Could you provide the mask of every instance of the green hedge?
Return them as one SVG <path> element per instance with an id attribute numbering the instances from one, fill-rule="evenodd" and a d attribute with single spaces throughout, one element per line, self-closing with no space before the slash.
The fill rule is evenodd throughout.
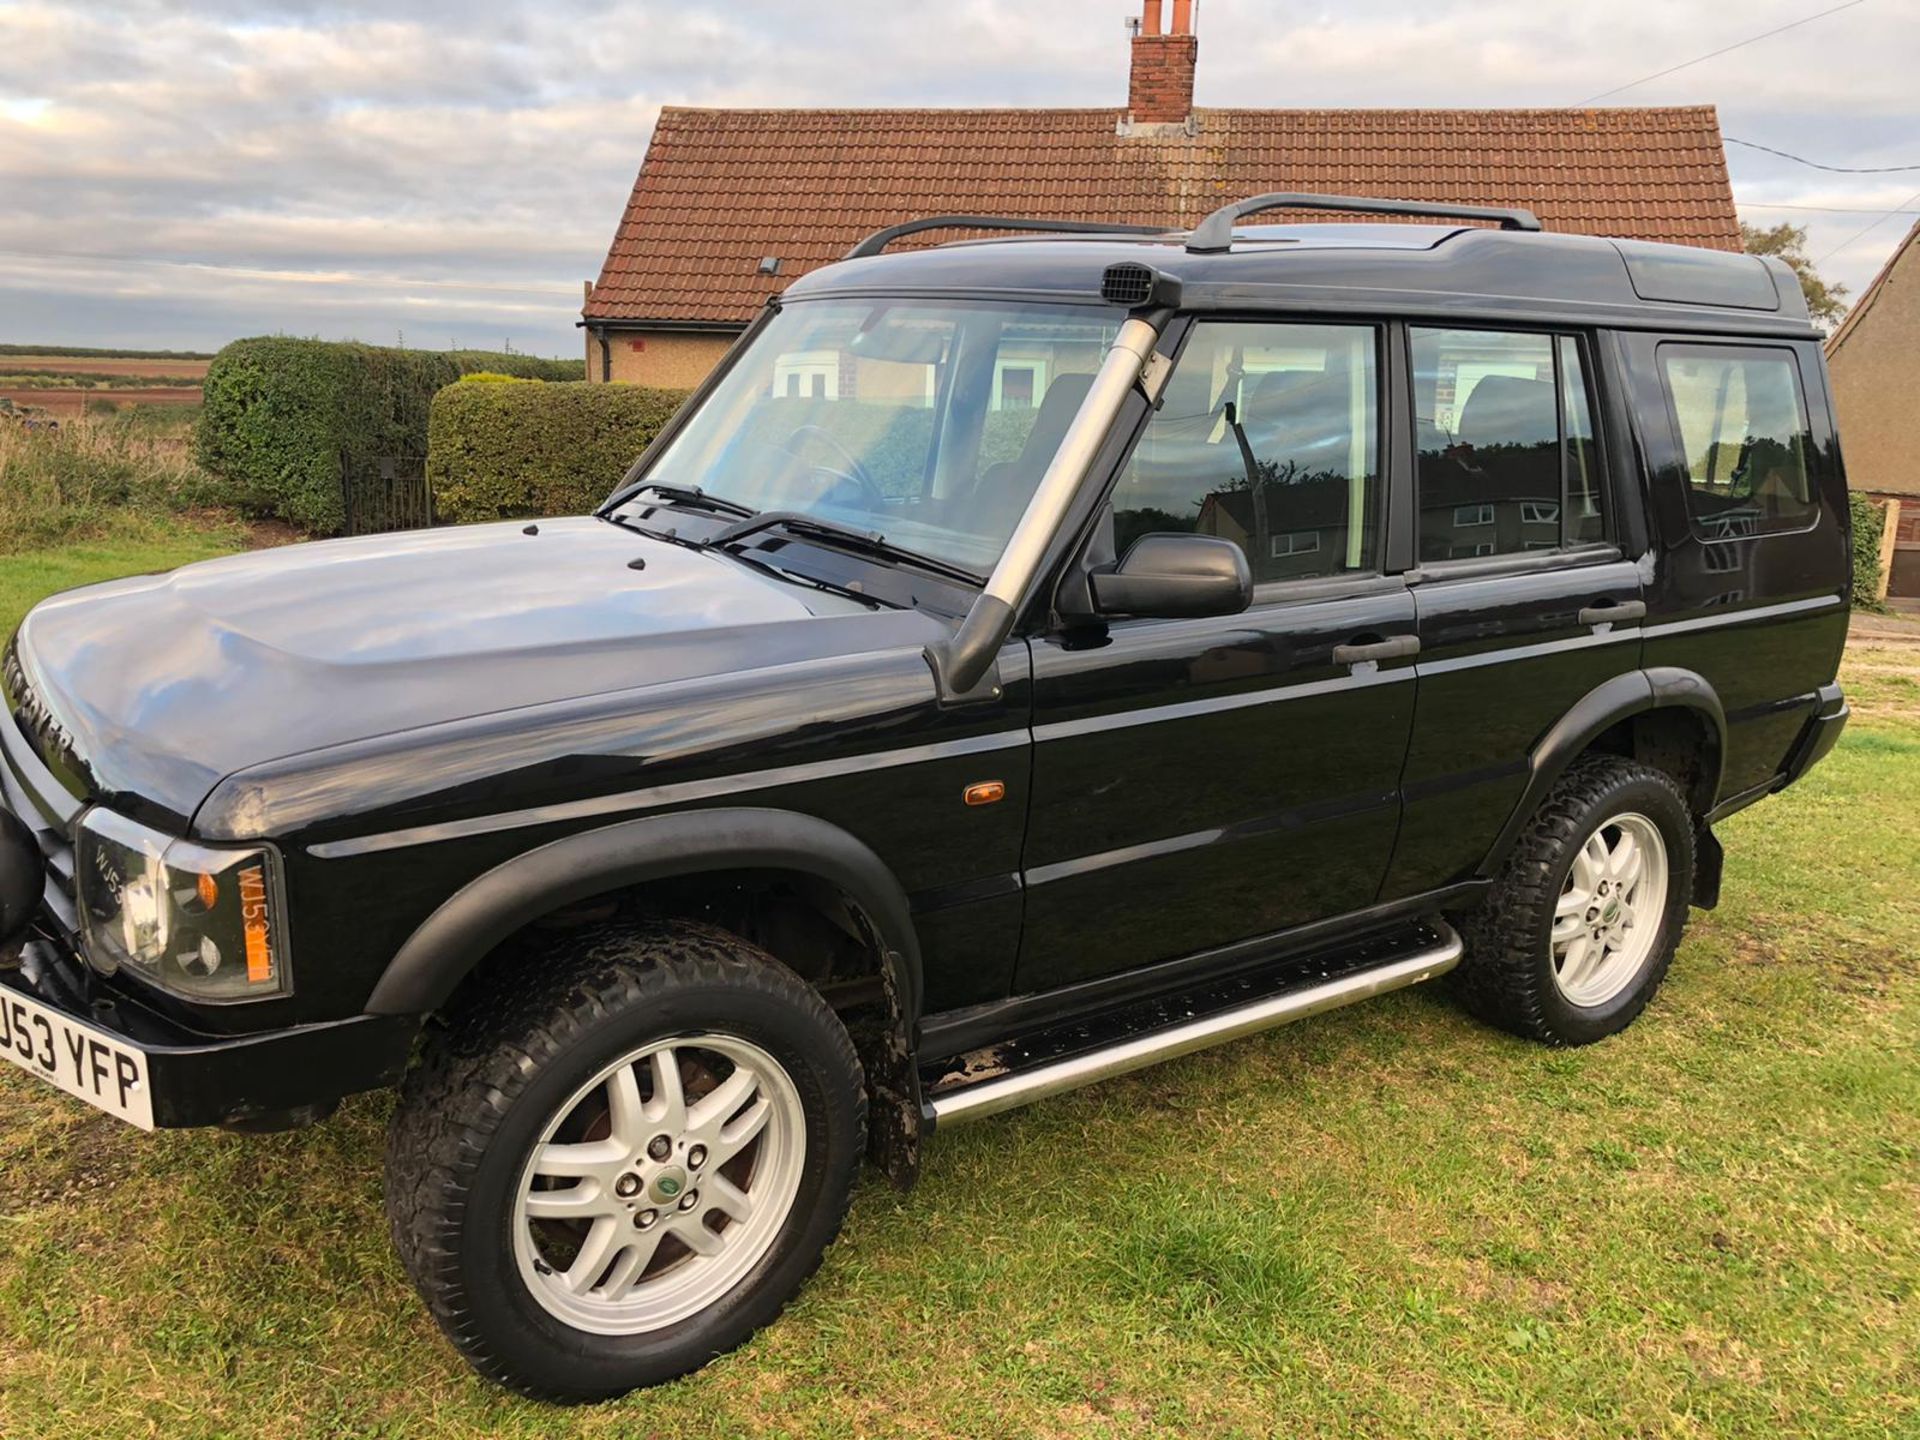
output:
<path id="1" fill-rule="evenodd" d="M 345 476 L 367 472 L 376 457 L 424 457 L 432 395 L 471 371 L 488 371 L 540 379 L 579 379 L 585 363 L 474 351 L 431 352 L 278 337 L 259 337 L 233 342 L 218 353 L 209 367 L 197 437 L 197 455 L 204 468 L 230 482 L 247 507 L 324 534 L 340 531 L 346 518 Z"/>
<path id="2" fill-rule="evenodd" d="M 431 405 L 427 472 L 437 518 L 456 522 L 586 513 L 613 491 L 626 470 L 686 398 L 685 393 L 618 384 L 580 382 L 540 384 L 460 383 L 439 391 Z"/>
<path id="3" fill-rule="evenodd" d="M 1882 604 L 1877 597 L 1880 577 L 1880 554 L 1885 522 L 1885 509 L 1857 493 L 1850 497 L 1853 556 L 1852 603 L 1857 608 L 1880 610 Z"/>

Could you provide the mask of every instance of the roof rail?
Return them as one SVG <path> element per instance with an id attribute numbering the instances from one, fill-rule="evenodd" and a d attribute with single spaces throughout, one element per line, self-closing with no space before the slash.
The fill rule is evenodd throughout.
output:
<path id="1" fill-rule="evenodd" d="M 1503 230 L 1540 231 L 1543 225 L 1531 210 L 1487 207 L 1281 191 L 1240 201 L 1216 210 L 1191 232 L 1186 246 L 1190 253 L 1215 253 L 1230 250 L 1236 222 L 1273 209 L 1298 209 L 1498 221 Z"/>
<path id="2" fill-rule="evenodd" d="M 913 234 L 939 229 L 988 229 L 1086 235 L 1123 235 L 1164 236 L 1174 232 L 1167 227 L 1060 220 L 968 215 L 939 215 L 909 221 L 872 233 L 842 257 L 848 260 L 881 254 L 893 242 Z"/>

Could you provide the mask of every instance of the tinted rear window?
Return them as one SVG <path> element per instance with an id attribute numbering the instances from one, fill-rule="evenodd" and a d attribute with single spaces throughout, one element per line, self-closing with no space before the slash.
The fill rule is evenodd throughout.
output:
<path id="1" fill-rule="evenodd" d="M 1668 344 L 1660 346 L 1661 367 L 1687 473 L 1688 504 L 1696 532 L 1709 541 L 1807 529 L 1817 517 L 1808 464 L 1810 437 L 1796 359 L 1785 350 Z"/>

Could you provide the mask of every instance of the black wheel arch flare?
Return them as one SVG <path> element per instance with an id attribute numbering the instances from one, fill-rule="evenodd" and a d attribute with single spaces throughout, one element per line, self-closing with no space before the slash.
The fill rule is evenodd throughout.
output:
<path id="1" fill-rule="evenodd" d="M 1540 802 L 1567 767 L 1611 727 L 1636 716 L 1669 709 L 1690 712 L 1703 723 L 1709 737 L 1708 752 L 1701 757 L 1701 778 L 1706 804 L 1695 804 L 1703 818 L 1718 794 L 1726 746 L 1726 722 L 1723 704 L 1711 684 L 1700 674 L 1676 666 L 1632 670 L 1610 678 L 1583 696 L 1534 746 L 1528 757 L 1529 778 L 1525 789 L 1479 872 L 1483 878 L 1495 873 Z"/>
<path id="2" fill-rule="evenodd" d="M 463 886 L 418 927 L 396 954 L 366 1002 L 367 1013 L 425 1015 L 444 1005 L 460 983 L 494 947 L 540 917 L 571 904 L 639 883 L 739 869 L 788 870 L 813 876 L 837 886 L 857 906 L 876 937 L 897 994 L 908 1037 L 915 1032 L 924 994 L 920 952 L 904 888 L 877 854 L 852 834 L 816 816 L 767 808 L 713 808 L 639 818 L 562 837 L 503 862 Z"/>

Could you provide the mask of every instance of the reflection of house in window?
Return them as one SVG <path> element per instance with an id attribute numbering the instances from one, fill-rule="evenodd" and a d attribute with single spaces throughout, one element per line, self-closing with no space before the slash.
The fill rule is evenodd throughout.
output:
<path id="1" fill-rule="evenodd" d="M 1349 484 L 1343 476 L 1290 483 L 1262 485 L 1259 491 L 1243 488 L 1211 492 L 1203 499 L 1194 530 L 1234 541 L 1246 552 L 1256 583 L 1339 574 L 1348 542 Z"/>
<path id="2" fill-rule="evenodd" d="M 772 392 L 773 398 L 818 398 L 837 399 L 839 395 L 840 356 L 838 351 L 811 351 L 781 356 L 775 363 Z"/>
<path id="3" fill-rule="evenodd" d="M 1492 504 L 1456 506 L 1454 510 L 1453 523 L 1455 528 L 1491 525 L 1495 522 L 1495 510 Z"/>
<path id="4" fill-rule="evenodd" d="M 1495 554 L 1495 547 L 1490 541 L 1471 544 L 1454 544 L 1448 548 L 1448 558 L 1453 559 L 1473 558 Z"/>
<path id="5" fill-rule="evenodd" d="M 1560 507 L 1558 503 L 1538 500 L 1522 500 L 1520 504 L 1520 518 L 1523 524 L 1545 524 L 1557 526 L 1560 518 Z"/>
<path id="6" fill-rule="evenodd" d="M 1294 555 L 1316 553 L 1320 548 L 1320 534 L 1316 531 L 1303 531 L 1271 536 L 1270 558 L 1279 559 Z"/>

